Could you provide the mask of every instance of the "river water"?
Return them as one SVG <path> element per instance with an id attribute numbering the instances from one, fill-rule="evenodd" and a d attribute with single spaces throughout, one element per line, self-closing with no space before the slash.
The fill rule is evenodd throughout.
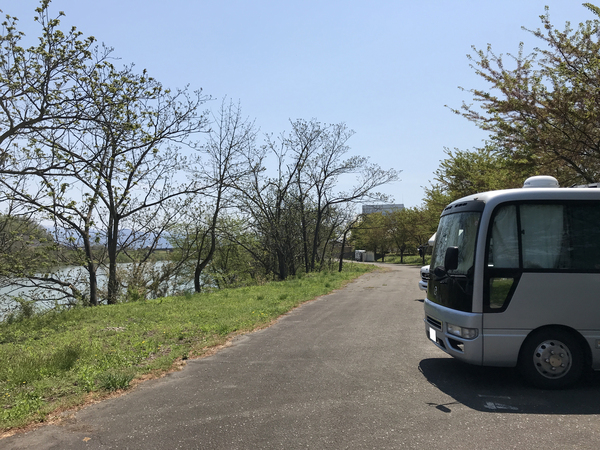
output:
<path id="1" fill-rule="evenodd" d="M 20 297 L 25 300 L 36 299 L 35 306 L 38 310 L 50 309 L 57 303 L 67 303 L 69 299 L 64 299 L 64 294 L 50 289 L 43 289 L 35 286 L 26 280 L 20 280 L 19 284 L 28 285 L 24 287 L 16 285 L 0 285 L 0 320 L 18 307 L 18 303 L 12 299 Z M 76 288 L 82 292 L 88 292 L 88 273 L 86 269 L 79 266 L 66 266 L 53 271 L 52 276 L 64 281 L 68 280 Z M 179 292 L 193 291 L 193 281 L 188 280 L 180 281 L 171 282 L 164 290 L 164 295 L 172 295 Z M 106 268 L 99 267 L 97 271 L 98 292 L 106 290 L 108 279 Z M 153 263 L 144 272 L 149 275 L 163 266 L 167 262 L 159 261 Z M 117 265 L 117 271 L 126 271 L 131 269 L 132 265 L 128 263 L 121 263 Z"/>

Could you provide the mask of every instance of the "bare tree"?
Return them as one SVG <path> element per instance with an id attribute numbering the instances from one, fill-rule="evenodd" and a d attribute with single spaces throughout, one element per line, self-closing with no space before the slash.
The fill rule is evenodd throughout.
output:
<path id="1" fill-rule="evenodd" d="M 326 128 L 323 133 L 322 146 L 309 162 L 308 179 L 308 184 L 314 192 L 313 196 L 316 208 L 316 217 L 312 241 L 312 250 L 310 264 L 310 270 L 314 270 L 319 248 L 319 236 L 327 212 L 337 205 L 371 200 L 384 202 L 388 200 L 387 196 L 374 191 L 378 187 L 396 181 L 398 177 L 398 172 L 392 168 L 385 170 L 374 164 L 370 164 L 367 157 L 354 156 L 344 159 L 349 151 L 347 142 L 355 132 L 347 129 L 346 124 L 340 123 Z M 338 191 L 337 186 L 340 178 L 349 175 L 357 175 L 357 183 L 347 191 Z"/>
<path id="2" fill-rule="evenodd" d="M 303 260 L 305 272 L 316 270 L 316 261 L 324 257 L 326 245 L 332 240 L 342 222 L 337 211 L 346 204 L 371 199 L 387 200 L 385 196 L 374 192 L 374 188 L 397 180 L 397 172 L 393 169 L 383 170 L 378 165 L 369 164 L 367 158 L 355 156 L 344 159 L 349 150 L 347 142 L 353 133 L 344 124 L 324 125 L 314 120 L 309 121 L 299 120 L 292 123 L 292 131 L 281 135 L 277 141 L 268 139 L 259 158 L 249 165 L 255 169 L 238 188 L 241 209 L 259 235 L 264 251 L 262 258 L 266 269 L 272 270 L 281 280 L 296 272 L 298 261 Z M 336 190 L 340 178 L 355 174 L 358 178 L 357 184 L 346 192 Z M 276 160 L 276 177 L 266 177 L 263 168 L 269 165 L 268 158 L 271 154 Z"/>
<path id="3" fill-rule="evenodd" d="M 319 139 L 319 131 L 311 123 L 298 121 L 289 135 L 281 134 L 276 141 L 268 135 L 266 143 L 259 152 L 249 160 L 250 173 L 236 185 L 238 207 L 258 236 L 261 248 L 249 249 L 268 273 L 274 273 L 281 281 L 297 271 L 300 241 L 297 226 L 305 217 L 301 212 L 304 207 L 302 191 L 298 188 L 298 179 L 304 169 L 307 159 L 315 149 L 314 143 Z M 270 166 L 269 156 L 274 157 L 275 176 L 266 176 L 265 164 Z"/>
<path id="4" fill-rule="evenodd" d="M 200 279 L 203 272 L 212 260 L 217 246 L 217 227 L 223 210 L 231 206 L 230 191 L 242 177 L 249 173 L 248 158 L 254 153 L 256 132 L 253 123 L 242 116 L 240 105 L 234 105 L 231 101 L 227 104 L 224 100 L 219 113 L 214 116 L 214 125 L 209 134 L 208 142 L 200 148 L 205 158 L 205 162 L 201 167 L 198 174 L 202 180 L 207 180 L 212 189 L 204 194 L 212 201 L 208 218 L 203 227 L 201 217 L 192 217 L 191 227 L 186 235 L 187 250 L 194 252 L 194 290 L 199 293 L 201 289 Z"/>

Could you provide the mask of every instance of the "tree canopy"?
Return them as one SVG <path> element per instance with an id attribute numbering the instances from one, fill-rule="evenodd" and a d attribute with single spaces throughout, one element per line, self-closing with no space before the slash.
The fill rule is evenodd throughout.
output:
<path id="1" fill-rule="evenodd" d="M 525 29 L 541 42 L 531 53 L 526 53 L 522 42 L 516 54 L 501 55 L 493 52 L 490 44 L 485 50 L 474 49 L 475 53 L 469 57 L 475 72 L 489 84 L 489 89 L 470 89 L 476 105 L 464 103 L 460 109 L 454 110 L 490 133 L 490 144 L 497 154 L 509 160 L 533 167 L 539 172 L 557 177 L 561 185 L 567 185 L 596 182 L 600 177 L 600 52 L 600 22 L 597 18 L 583 22 L 573 29 L 568 21 L 562 31 L 551 24 L 549 10 L 540 16 L 542 27 L 534 30 Z M 584 5 L 600 17 L 598 8 L 590 4 Z"/>

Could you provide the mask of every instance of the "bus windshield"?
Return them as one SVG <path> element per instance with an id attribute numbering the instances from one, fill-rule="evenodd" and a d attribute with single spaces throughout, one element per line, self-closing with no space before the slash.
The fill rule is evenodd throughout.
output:
<path id="1" fill-rule="evenodd" d="M 462 311 L 470 312 L 472 308 L 472 292 L 476 239 L 481 215 L 479 211 L 467 211 L 442 216 L 436 235 L 436 240 L 432 257 L 431 268 L 433 274 L 430 280 L 432 286 L 428 291 L 428 299 L 438 304 Z M 458 265 L 456 269 L 446 272 L 444 262 L 446 251 L 450 247 L 458 247 Z M 442 268 L 445 275 L 439 276 L 440 271 L 435 272 L 438 267 Z"/>

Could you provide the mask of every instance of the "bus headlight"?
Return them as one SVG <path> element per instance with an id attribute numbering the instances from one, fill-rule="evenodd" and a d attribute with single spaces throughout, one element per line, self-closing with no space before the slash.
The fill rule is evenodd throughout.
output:
<path id="1" fill-rule="evenodd" d="M 475 339 L 478 335 L 478 329 L 474 328 L 470 328 L 462 327 L 448 323 L 447 326 L 447 332 L 450 334 L 466 339 Z"/>

